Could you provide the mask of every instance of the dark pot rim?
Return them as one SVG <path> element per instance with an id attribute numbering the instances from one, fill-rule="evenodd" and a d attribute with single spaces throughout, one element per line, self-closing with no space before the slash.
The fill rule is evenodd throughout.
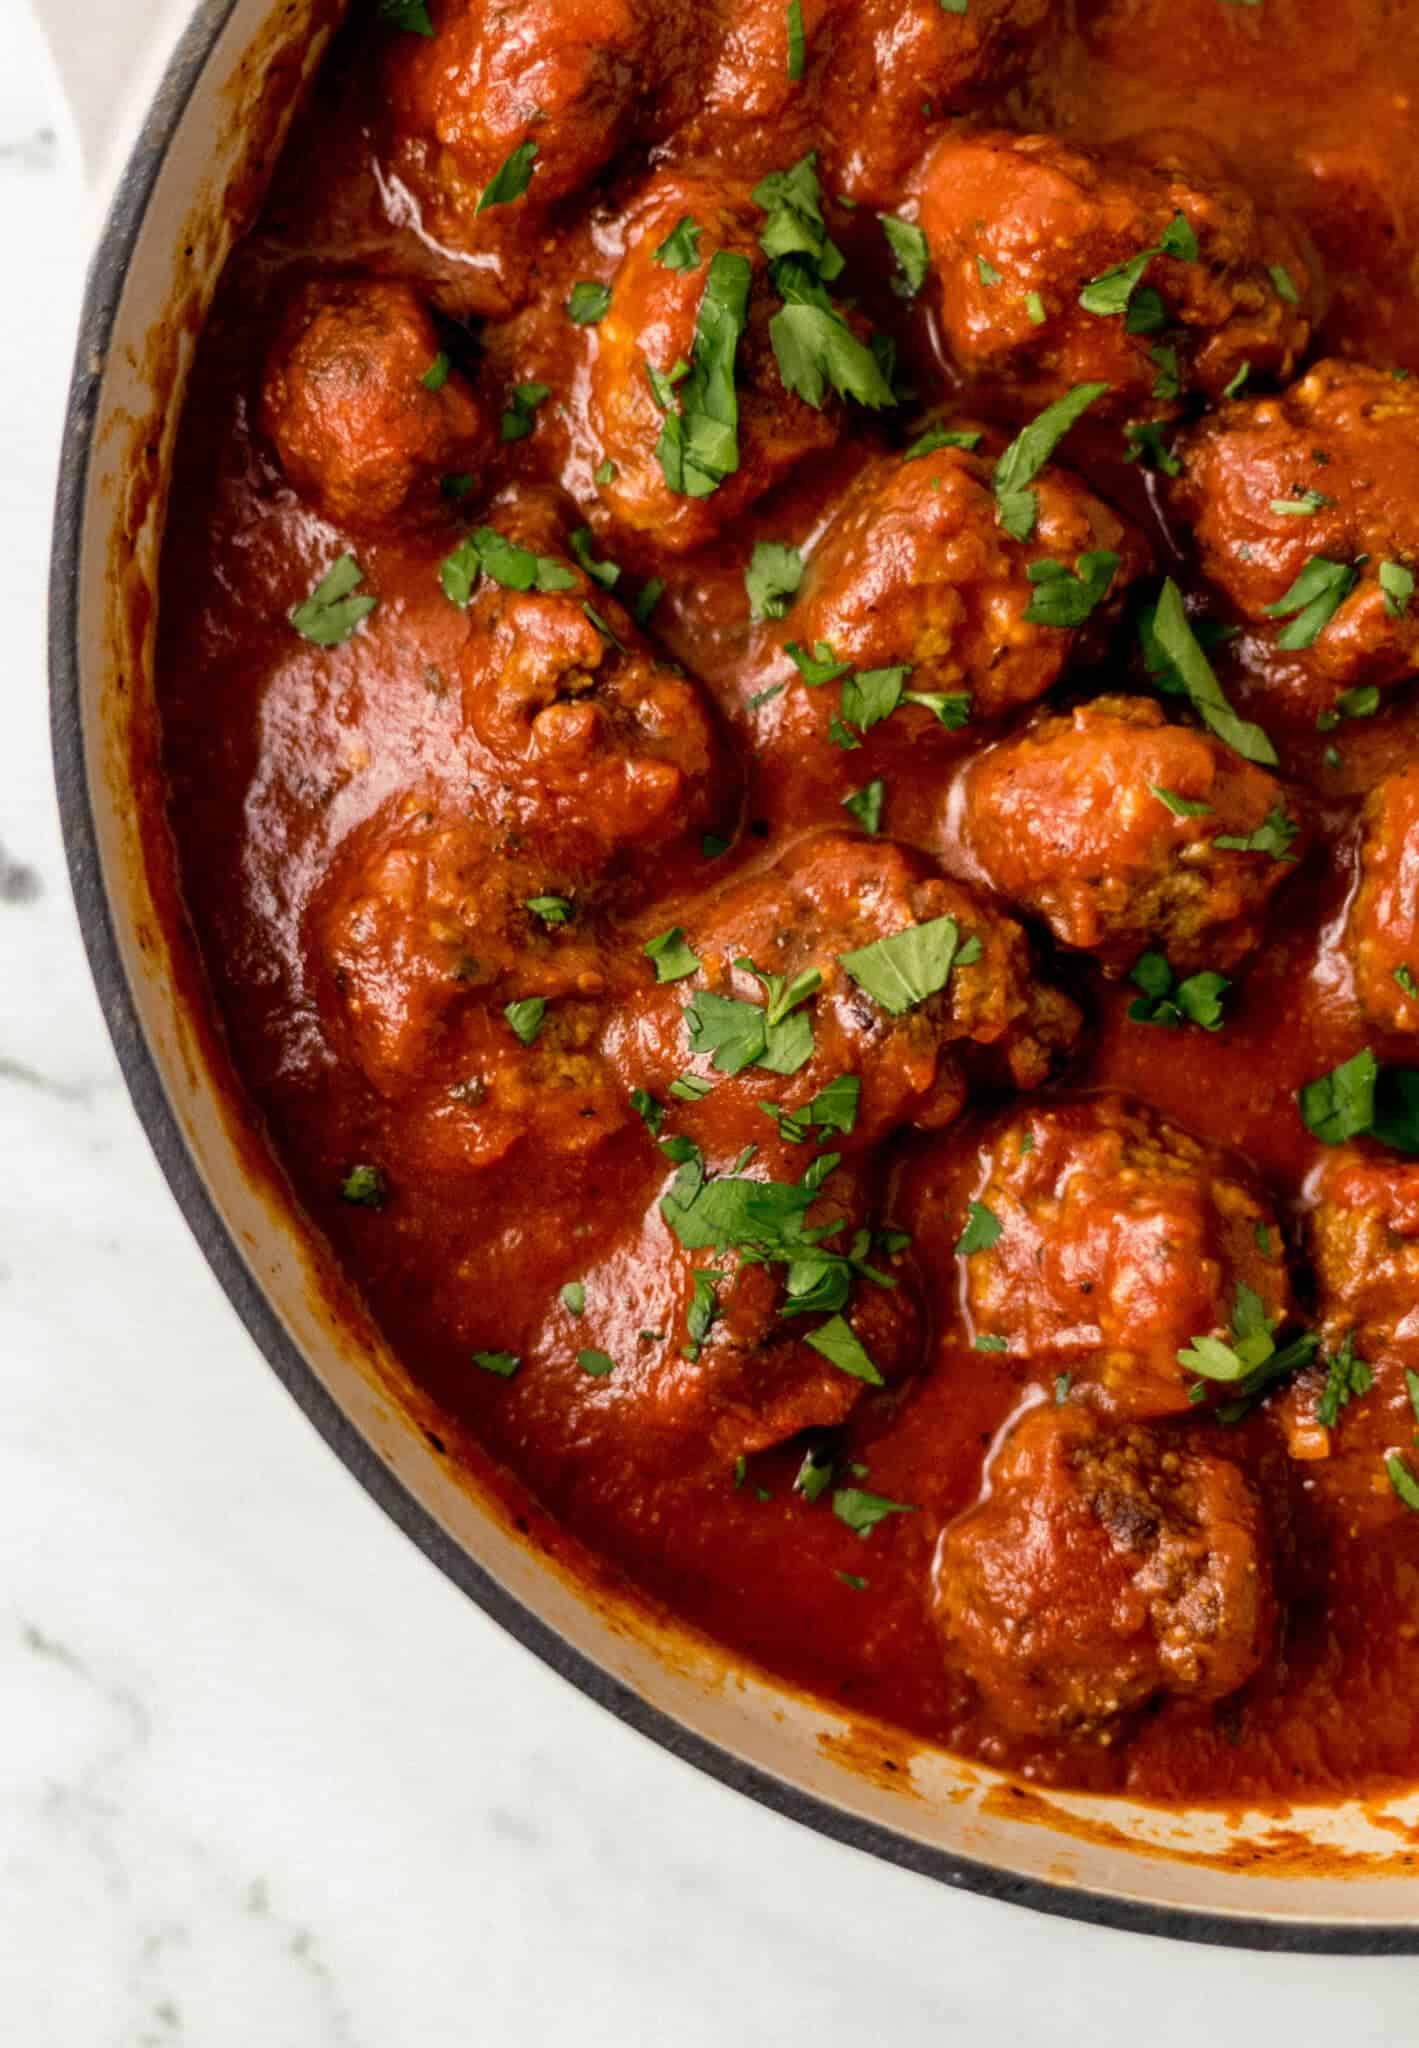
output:
<path id="1" fill-rule="evenodd" d="M 78 625 L 81 542 L 100 381 L 128 268 L 160 171 L 198 79 L 241 0 L 201 0 L 180 40 L 117 186 L 87 279 L 62 441 L 49 592 L 51 730 L 58 799 L 73 893 L 92 974 L 129 1093 L 166 1180 L 206 1260 L 267 1363 L 331 1449 L 396 1525 L 451 1581 L 512 1637 L 582 1693 L 673 1755 L 734 1790 L 840 1843 L 949 1886 L 1101 1927 L 1194 1942 L 1277 1952 L 1382 1955 L 1419 1953 L 1419 1926 L 1271 1918 L 1175 1908 L 1022 1876 L 936 1847 L 844 1810 L 743 1760 L 642 1699 L 505 1590 L 416 1500 L 340 1408 L 283 1327 L 224 1224 L 195 1165 L 143 1032 L 120 953 L 103 874 L 84 758 Z"/>

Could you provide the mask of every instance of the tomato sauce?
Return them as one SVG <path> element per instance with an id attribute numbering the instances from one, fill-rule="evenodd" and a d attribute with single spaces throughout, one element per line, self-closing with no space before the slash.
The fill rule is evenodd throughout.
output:
<path id="1" fill-rule="evenodd" d="M 886 721 L 857 751 L 831 746 L 786 647 L 797 621 L 750 618 L 743 580 L 756 540 L 813 551 L 862 465 L 943 401 L 1009 434 L 1031 415 L 1006 377 L 963 384 L 930 283 L 910 302 L 895 293 L 875 210 L 912 212 L 911 166 L 941 125 L 911 141 L 916 106 L 879 119 L 854 174 L 901 196 L 827 210 L 862 316 L 897 341 L 899 372 L 916 390 L 899 425 L 857 406 L 711 542 L 681 553 L 606 509 L 591 351 L 615 340 L 566 317 L 573 285 L 617 278 L 633 191 L 689 161 L 743 158 L 749 177 L 788 166 L 820 138 L 756 33 L 725 42 L 708 91 L 705 22 L 664 0 L 656 59 L 664 81 L 627 115 L 619 153 L 540 215 L 509 204 L 462 254 L 392 135 L 388 22 L 361 17 L 342 32 L 287 149 L 260 221 L 232 256 L 200 345 L 183 418 L 162 563 L 158 684 L 169 807 L 188 907 L 236 1066 L 294 1188 L 417 1380 L 570 1531 L 680 1617 L 835 1703 L 1041 1781 L 1195 1803 L 1324 1796 L 1411 1780 L 1419 1753 L 1419 1520 L 1393 1499 L 1382 1457 L 1414 1436 L 1401 1381 L 1349 1409 L 1324 1458 L 1296 1458 L 1281 1393 L 1230 1428 L 1199 1414 L 1170 1425 L 1249 1476 L 1269 1527 L 1282 1625 L 1257 1675 L 1220 1701 L 1159 1692 L 1123 1720 L 1026 1733 L 1005 1724 L 945 1645 L 927 1591 L 942 1530 L 977 1499 L 990 1453 L 1014 1417 L 1054 1397 L 1055 1371 L 965 1341 L 956 1278 L 907 1248 L 892 1269 L 925 1306 L 912 1366 L 853 1404 L 831 1437 L 839 1475 L 903 1507 L 863 1534 L 793 1488 L 808 1438 L 709 1461 L 644 1422 L 659 1375 L 674 1375 L 658 1203 L 674 1171 L 633 1114 L 584 1152 L 509 1152 L 471 1171 L 433 1170 L 398 1090 L 380 1092 L 331 1034 L 308 933 L 341 852 L 409 793 L 452 816 L 497 776 L 458 686 L 472 615 L 447 599 L 438 566 L 496 490 L 544 484 L 564 492 L 629 591 L 664 580 L 648 632 L 717 705 L 730 762 L 693 837 L 639 857 L 653 884 L 606 898 L 595 969 L 640 1032 L 644 944 L 823 829 L 851 829 L 842 800 L 876 775 L 887 785 L 886 832 L 962 883 L 983 886 L 952 791 L 977 750 L 1033 714 L 1029 705 L 954 732 Z M 1181 128 L 1225 149 L 1248 188 L 1301 234 L 1320 285 L 1308 361 L 1327 354 L 1419 372 L 1419 165 L 1411 131 L 1419 54 L 1389 0 L 1103 0 L 1038 20 L 974 87 L 967 123 L 1060 137 L 1084 150 Z M 1049 973 L 1085 1013 L 1079 1051 L 1041 1092 L 1116 1089 L 1246 1160 L 1285 1230 L 1303 1325 L 1314 1306 L 1304 1247 L 1309 1181 L 1326 1154 L 1298 1117 L 1295 1091 L 1365 1046 L 1402 1061 L 1406 1039 L 1362 1018 L 1341 934 L 1356 881 L 1359 801 L 1419 748 L 1419 708 L 1399 686 L 1376 713 L 1318 734 L 1310 697 L 1271 688 L 1250 627 L 1215 657 L 1233 704 L 1266 727 L 1315 830 L 1311 851 L 1270 902 L 1263 946 L 1234 975 L 1224 1030 L 1149 1028 L 1127 1014 L 1139 990 L 1076 951 L 1052 956 Z M 412 281 L 440 310 L 440 335 L 495 418 L 513 386 L 546 385 L 531 432 L 495 443 L 468 503 L 429 525 L 344 534 L 284 481 L 261 413 L 264 367 L 294 284 L 329 270 Z M 1191 537 L 1158 473 L 1122 460 L 1117 426 L 1087 421 L 1062 459 L 1146 538 L 1160 570 L 1197 589 Z M 322 647 L 293 632 L 288 616 L 348 546 L 378 604 L 350 638 Z M 891 1133 L 859 1163 L 874 1222 L 895 1223 L 939 1132 Z M 1054 698 L 1149 691 L 1126 627 L 1085 649 Z M 959 1138 L 962 1161 L 1006 1094 L 974 1081 Z M 352 1166 L 372 1160 L 388 1195 L 380 1207 L 341 1198 Z M 667 1116 L 713 1149 L 712 1104 Z M 581 1281 L 596 1303 L 574 1327 L 560 1291 Z M 475 1351 L 521 1358 L 508 1378 L 471 1364 Z M 853 13 L 808 6 L 809 80 L 817 25 Z M 576 1352 L 604 1353 L 616 1370 L 593 1384 Z"/>

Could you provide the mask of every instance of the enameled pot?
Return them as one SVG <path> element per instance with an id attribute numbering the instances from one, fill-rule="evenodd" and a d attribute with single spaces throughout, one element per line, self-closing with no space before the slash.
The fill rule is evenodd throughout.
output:
<path id="1" fill-rule="evenodd" d="M 128 1085 L 158 1157 L 201 1246 L 259 1348 L 305 1413 L 389 1515 L 487 1613 L 589 1696 L 683 1758 L 810 1827 L 951 1885 L 1126 1929 L 1267 1948 L 1364 1952 L 1419 1951 L 1419 1887 L 1412 1876 L 1419 1798 L 1279 1814 L 1164 1810 L 1014 1786 L 983 1769 L 848 1721 L 655 1618 L 624 1593 L 595 1584 L 522 1534 L 495 1490 L 449 1466 L 431 1419 L 313 1239 L 240 1108 L 184 927 L 154 765 L 151 672 L 154 578 L 167 471 L 191 353 L 211 288 L 334 27 L 339 0 L 207 0 L 192 16 L 123 172 L 94 261 L 78 340 L 58 495 L 51 596 L 51 658 L 56 772 L 73 882 L 92 967 Z"/>

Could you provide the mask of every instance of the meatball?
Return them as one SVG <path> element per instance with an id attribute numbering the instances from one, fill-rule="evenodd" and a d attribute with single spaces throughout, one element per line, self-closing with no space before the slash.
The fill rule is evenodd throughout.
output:
<path id="1" fill-rule="evenodd" d="M 468 603 L 469 636 L 460 657 L 463 711 L 473 732 L 495 761 L 516 821 L 552 835 L 588 866 L 603 865 L 618 853 L 640 853 L 697 835 L 722 812 L 726 761 L 710 707 L 697 685 L 655 656 L 616 599 L 565 561 L 565 530 L 552 497 L 527 491 L 493 503 L 484 532 L 511 543 L 539 561 L 538 579 L 554 587 L 517 589 L 490 572 L 481 576 Z"/>
<path id="2" fill-rule="evenodd" d="M 970 1337 L 1005 1348 L 1048 1377 L 1067 1370 L 1080 1397 L 1104 1413 L 1129 1420 L 1188 1411 L 1195 1377 L 1178 1356 L 1201 1336 L 1231 1343 L 1256 1320 L 1275 1328 L 1289 1312 L 1290 1293 L 1280 1234 L 1272 1212 L 1243 1167 L 1144 1106 L 1110 1093 L 1016 1108 L 963 1153 L 959 1141 L 946 1140 L 918 1171 L 904 1222 L 917 1233 L 920 1257 L 943 1275 L 937 1285 L 948 1303 L 956 1296 L 956 1272 L 963 1266 L 960 1298 Z"/>
<path id="3" fill-rule="evenodd" d="M 460 372 L 448 367 L 429 311 L 409 285 L 371 279 L 321 279 L 308 282 L 293 298 L 269 358 L 262 394 L 262 421 L 289 483 L 325 517 L 360 533 L 439 516 L 444 507 L 438 486 L 443 475 L 480 471 L 492 452 L 492 430 Z"/>
<path id="4" fill-rule="evenodd" d="M 988 1493 L 945 1530 L 932 1574 L 934 1611 L 952 1660 L 965 1668 L 1002 1724 L 1020 1735 L 1108 1734 L 1108 1724 L 1162 1693 L 1212 1703 L 1234 1692 L 1258 1671 L 1274 1642 L 1276 1612 L 1266 1530 L 1260 1504 L 1237 1465 L 1190 1451 L 1166 1433 L 1136 1426 L 1110 1432 L 1076 1407 L 1033 1409 L 1012 1431 L 990 1465 Z"/>
<path id="5" fill-rule="evenodd" d="M 1310 1187 L 1309 1235 L 1323 1338 L 1328 1352 L 1336 1352 L 1349 1332 L 1361 1357 L 1419 1370 L 1419 1161 L 1372 1154 L 1348 1146 L 1325 1159 Z"/>
<path id="6" fill-rule="evenodd" d="M 835 513 L 811 559 L 791 619 L 795 639 L 812 649 L 825 642 L 836 660 L 866 670 L 908 664 L 912 692 L 970 699 L 968 714 L 977 721 L 1040 697 L 1117 616 L 1124 589 L 1147 568 L 1148 552 L 1140 536 L 1073 477 L 1058 469 L 1046 469 L 1033 484 L 1038 512 L 1029 542 L 1015 541 L 1000 526 L 987 456 L 957 447 L 942 447 L 906 460 L 893 456 L 868 461 Z M 1038 563 L 1057 562 L 1073 573 L 1084 555 L 1117 555 L 1104 595 L 1085 624 L 1073 627 L 1027 621 L 1038 587 L 1029 574 Z M 936 721 L 931 708 L 911 705 L 897 716 L 917 720 L 923 733 Z M 824 723 L 836 707 L 837 691 L 818 689 Z"/>
<path id="7" fill-rule="evenodd" d="M 1078 1035 L 1080 1016 L 1070 999 L 1039 978 L 1023 931 L 907 847 L 827 832 L 801 844 L 766 872 L 731 885 L 687 919 L 686 940 L 699 965 L 692 976 L 650 987 L 619 1011 L 607 1048 L 627 1084 L 663 1094 L 681 1080 L 677 1121 L 716 1162 L 772 1137 L 766 1104 L 785 1144 L 861 1149 L 904 1123 L 940 1127 L 961 1113 L 971 1085 L 1033 1087 L 1046 1079 Z M 922 934 L 913 957 L 894 966 L 892 940 L 916 927 Z M 762 1023 L 795 994 L 796 1004 L 772 1030 Z M 884 943 L 888 954 L 863 961 L 860 951 Z"/>
<path id="8" fill-rule="evenodd" d="M 403 799 L 345 840 L 312 903 L 307 926 L 307 953 L 326 1028 L 336 1046 L 384 1096 L 397 1097 L 430 1076 L 455 1084 L 467 1078 L 466 1031 L 465 1014 L 474 1009 L 493 1019 L 491 1042 L 523 1076 L 533 1068 L 530 1050 L 521 1046 L 501 1013 L 509 1001 L 545 1000 L 552 1024 L 557 1003 L 605 994 L 615 971 L 602 942 L 583 920 L 568 872 L 506 847 L 495 832 L 415 794 Z M 568 1042 L 568 1032 L 537 1033 L 538 1059 Z M 464 1101 L 486 1100 L 499 1091 L 464 1091 Z"/>
<path id="9" fill-rule="evenodd" d="M 1256 637 L 1265 674 L 1302 670 L 1327 697 L 1361 685 L 1392 685 L 1419 666 L 1419 611 L 1411 604 L 1412 562 L 1419 561 L 1419 386 L 1365 365 L 1328 359 L 1280 396 L 1225 405 L 1191 435 L 1184 450 L 1184 477 L 1171 489 L 1175 506 L 1194 533 L 1204 572 Z"/>
<path id="10" fill-rule="evenodd" d="M 788 11 L 782 0 L 726 0 L 706 64 L 700 111 L 676 143 L 682 155 L 719 152 L 759 173 L 813 143 L 821 149 L 828 187 L 861 205 L 887 208 L 898 201 L 903 180 L 932 134 L 983 92 L 997 92 L 1013 73 L 1050 15 L 1049 0 L 973 0 L 966 11 L 947 11 L 938 0 L 803 0 L 804 61 L 801 79 L 790 76 Z"/>
<path id="11" fill-rule="evenodd" d="M 678 1443 L 689 1458 L 718 1468 L 809 1429 L 841 1424 L 871 1385 L 894 1382 L 913 1366 L 920 1343 L 920 1311 L 912 1288 L 883 1255 L 872 1261 L 876 1279 L 856 1277 L 844 1306 L 832 1313 L 788 1313 L 790 1269 L 783 1263 L 759 1264 L 709 1243 L 686 1244 L 658 1210 L 647 1218 L 640 1237 L 585 1274 L 583 1307 L 573 1330 L 549 1328 L 539 1348 L 594 1348 L 614 1360 L 614 1371 L 598 1379 L 567 1375 L 575 1409 L 610 1409 L 618 1419 L 618 1442 Z M 803 1209 L 824 1253 L 847 1249 L 869 1221 L 863 1186 L 856 1176 L 840 1168 L 820 1194 L 803 1196 Z M 829 1355 L 808 1341 L 830 1324 Z M 848 1351 L 833 1342 L 844 1324 L 850 1335 Z M 769 1183 L 756 1162 L 754 1186 Z"/>
<path id="12" fill-rule="evenodd" d="M 946 340 L 963 371 L 1006 383 L 1017 398 L 1043 406 L 1082 382 L 1100 380 L 1112 387 L 1106 404 L 1117 413 L 1167 415 L 1186 390 L 1217 398 L 1248 364 L 1253 374 L 1288 377 L 1310 336 L 1311 273 L 1289 231 L 1240 190 L 1211 146 L 1194 136 L 1155 136 L 1094 153 L 1051 135 L 952 132 L 939 141 L 916 178 L 919 217 L 940 283 Z"/>
<path id="13" fill-rule="evenodd" d="M 584 333 L 591 356 L 587 428 L 598 461 L 612 461 L 615 473 L 601 489 L 601 501 L 618 522 L 652 537 L 658 548 L 679 552 L 706 544 L 807 455 L 831 445 L 836 436 L 835 406 L 818 411 L 784 388 L 768 327 L 780 304 L 759 239 L 767 215 L 750 197 L 750 187 L 718 176 L 671 173 L 656 176 L 630 208 L 625 224 L 625 254 L 614 277 L 609 311 Z M 744 275 L 749 266 L 743 330 L 733 347 L 738 459 L 718 481 L 689 471 L 672 486 L 665 472 L 676 462 L 667 440 L 680 428 L 683 378 L 714 343 L 700 340 L 698 327 L 712 272 Z M 681 242 L 673 263 L 660 251 L 684 221 Z M 654 390 L 650 373 L 666 381 Z"/>
<path id="14" fill-rule="evenodd" d="M 574 193 L 599 171 L 628 137 L 648 60 L 651 10 L 639 0 L 524 0 L 517 6 L 488 4 L 488 0 L 428 0 L 435 34 L 391 36 L 386 61 L 386 103 L 396 136 L 403 145 L 400 167 L 421 166 L 439 237 L 465 241 L 481 196 L 516 149 L 535 144 L 525 204 L 541 207 Z M 502 219 L 492 207 L 483 210 L 489 226 Z"/>
<path id="15" fill-rule="evenodd" d="M 1356 995 L 1367 1017 L 1386 1030 L 1419 1031 L 1419 764 L 1413 764 L 1378 783 L 1364 803 L 1358 887 L 1350 905 L 1345 944 L 1352 968 Z"/>
<path id="16" fill-rule="evenodd" d="M 1153 701 L 1103 697 L 1064 716 L 1049 716 L 974 757 L 965 773 L 962 806 L 964 840 L 986 880 L 1005 897 L 1045 919 L 1062 944 L 1094 953 L 1114 972 L 1128 968 L 1150 943 L 1163 951 L 1177 972 L 1229 967 L 1257 945 L 1269 897 L 1304 845 L 1292 800 L 1277 781 L 1217 740 L 1190 728 L 1170 725 Z"/>

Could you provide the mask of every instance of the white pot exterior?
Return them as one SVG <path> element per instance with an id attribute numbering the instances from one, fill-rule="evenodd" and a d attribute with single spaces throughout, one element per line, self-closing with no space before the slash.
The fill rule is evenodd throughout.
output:
<path id="1" fill-rule="evenodd" d="M 589 1592 L 511 1530 L 501 1509 L 458 1480 L 416 1426 L 417 1397 L 400 1395 L 398 1365 L 329 1304 L 328 1279 L 276 1177 L 255 1164 L 214 1069 L 213 1040 L 194 1025 L 162 913 L 168 852 L 161 833 L 142 841 L 131 763 L 133 724 L 148 702 L 151 635 L 134 645 L 131 597 L 152 586 L 165 476 L 198 312 L 232 236 L 223 194 L 244 168 L 274 56 L 292 65 L 279 96 L 287 113 L 323 49 L 324 0 L 208 0 L 185 32 L 125 172 L 98 252 L 80 343 L 61 484 L 52 605 L 56 756 L 76 893 L 102 998 L 138 1109 L 193 1228 L 254 1336 L 301 1405 L 394 1518 L 495 1617 L 590 1694 L 682 1755 L 816 1827 L 939 1878 L 1053 1910 L 1157 1932 L 1278 1947 L 1419 1949 L 1419 1888 L 1403 1867 L 1419 1838 L 1419 1793 L 1378 1814 L 1357 1804 L 1284 1816 L 1165 1812 L 1106 1800 L 1017 1793 L 983 1770 L 850 1724 L 682 1633 L 669 1633 L 620 1596 Z M 154 442 L 151 472 L 135 451 Z"/>

